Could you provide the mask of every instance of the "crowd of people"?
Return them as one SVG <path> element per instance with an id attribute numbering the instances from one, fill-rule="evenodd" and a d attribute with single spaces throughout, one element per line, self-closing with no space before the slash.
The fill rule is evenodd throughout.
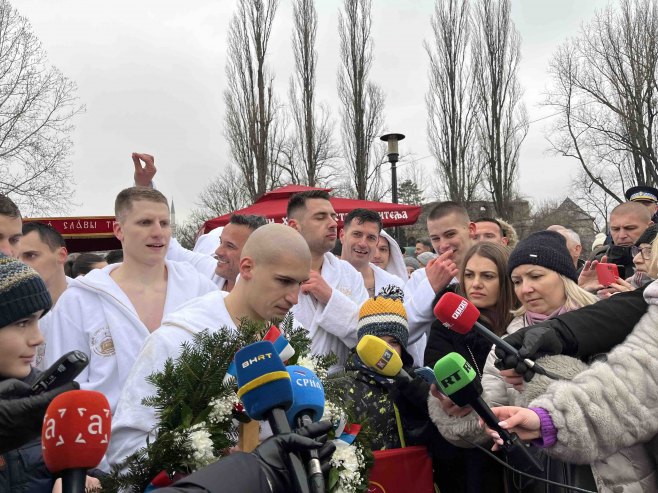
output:
<path id="1" fill-rule="evenodd" d="M 261 217 L 234 214 L 210 248 L 188 251 L 172 237 L 168 201 L 153 185 L 155 170 L 151 156 L 135 155 L 135 184 L 116 196 L 114 233 L 122 245 L 120 255 L 84 254 L 70 260 L 63 237 L 49 225 L 26 221 L 10 198 L 0 195 L 0 425 L 0 491 L 50 492 L 58 486 L 43 464 L 38 436 L 45 406 L 56 395 L 77 386 L 105 394 L 114 416 L 109 450 L 97 470 L 88 471 L 88 489 L 98 489 L 103 475 L 153 438 L 158 415 L 141 401 L 155 390 L 146 378 L 180 353 L 182 344 L 204 329 L 238 331 L 241 320 L 280 321 L 289 313 L 308 331 L 313 355 L 337 355 L 336 374 L 359 412 L 373 420 L 377 431 L 370 444 L 374 450 L 423 445 L 434 463 L 434 482 L 442 492 L 565 491 L 508 470 L 496 458 L 521 468 L 500 449 L 500 433 L 483 425 L 473 408 L 459 406 L 425 379 L 391 380 L 364 366 L 354 349 L 365 335 L 380 337 L 399 353 L 406 371 L 433 365 L 451 352 L 459 353 L 477 373 L 484 397 L 507 429 L 517 432 L 544 467 L 540 477 L 595 492 L 658 492 L 656 468 L 658 421 L 658 301 L 658 247 L 655 224 L 658 190 L 635 186 L 609 216 L 609 237 L 586 246 L 568 225 L 555 225 L 519 240 L 511 224 L 496 218 L 471 219 L 463 206 L 453 202 L 436 203 L 427 216 L 427 239 L 420 239 L 410 255 L 385 230 L 377 212 L 358 208 L 346 215 L 341 231 L 327 191 L 314 190 L 293 195 L 288 204 L 287 225 L 269 224 Z M 435 304 L 448 292 L 459 294 L 480 310 L 479 322 L 520 350 L 513 355 L 473 331 L 464 335 L 448 330 L 434 315 Z M 90 363 L 73 383 L 28 400 L 29 387 L 42 371 L 72 349 L 86 353 Z M 248 459 L 274 491 L 286 491 L 288 482 L 270 467 L 295 439 L 279 440 Z M 605 264 L 615 264 L 618 275 L 604 284 L 596 272 Z M 536 374 L 524 359 L 538 359 L 554 378 Z M 207 476 L 203 484 L 194 491 L 215 491 Z M 309 439 L 303 446 L 321 447 Z M 475 444 L 495 450 L 493 456 Z"/>

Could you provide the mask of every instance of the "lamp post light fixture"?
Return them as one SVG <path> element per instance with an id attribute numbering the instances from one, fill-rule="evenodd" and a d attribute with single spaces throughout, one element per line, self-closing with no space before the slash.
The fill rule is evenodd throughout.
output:
<path id="1" fill-rule="evenodd" d="M 389 133 L 380 137 L 381 140 L 387 142 L 388 148 L 387 156 L 391 165 L 392 179 L 392 203 L 398 203 L 397 177 L 396 164 L 399 159 L 398 146 L 398 142 L 404 139 L 405 135 L 398 133 Z"/>

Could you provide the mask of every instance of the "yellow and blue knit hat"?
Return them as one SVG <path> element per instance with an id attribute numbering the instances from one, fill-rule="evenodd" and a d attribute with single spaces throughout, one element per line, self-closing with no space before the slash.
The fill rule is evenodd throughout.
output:
<path id="1" fill-rule="evenodd" d="M 359 340 L 365 335 L 373 335 L 378 337 L 385 336 L 390 336 L 395 338 L 406 351 L 408 340 L 408 324 L 406 312 L 403 303 L 404 295 L 402 291 L 399 287 L 392 285 L 388 285 L 383 288 L 378 295 L 364 302 L 360 309 L 357 335 Z"/>
<path id="2" fill-rule="evenodd" d="M 16 259 L 0 253 L 0 328 L 4 327 L 24 318 L 40 310 L 44 310 L 42 316 L 52 307 L 51 297 L 44 282 L 34 269 Z"/>

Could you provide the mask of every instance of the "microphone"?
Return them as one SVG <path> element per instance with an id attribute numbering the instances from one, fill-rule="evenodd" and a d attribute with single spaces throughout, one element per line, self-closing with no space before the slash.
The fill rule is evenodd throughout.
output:
<path id="1" fill-rule="evenodd" d="M 288 366 L 287 370 L 291 378 L 293 393 L 293 402 L 286 414 L 291 427 L 300 428 L 320 420 L 324 412 L 325 395 L 322 383 L 315 373 L 303 366 Z M 311 491 L 315 493 L 325 493 L 324 479 L 317 450 L 311 450 L 307 467 Z"/>
<path id="2" fill-rule="evenodd" d="M 549 377 L 554 379 L 554 376 L 547 373 L 545 369 L 530 359 L 521 359 L 518 350 L 477 321 L 480 315 L 479 310 L 470 302 L 461 296 L 451 292 L 446 292 L 439 300 L 434 308 L 434 315 L 444 326 L 453 331 L 463 335 L 473 330 L 485 338 L 492 344 L 506 352 L 507 354 L 515 356 L 535 372 Z"/>
<path id="3" fill-rule="evenodd" d="M 503 440 L 503 447 L 509 455 L 520 461 L 528 463 L 540 471 L 544 471 L 543 465 L 531 454 L 515 433 L 510 433 L 499 426 L 498 419 L 493 413 L 485 401 L 481 398 L 482 388 L 474 370 L 470 365 L 459 353 L 451 352 L 436 362 L 434 372 L 439 385 L 439 389 L 461 408 L 469 404 L 489 427 L 497 431 Z"/>
<path id="4" fill-rule="evenodd" d="M 249 417 L 255 420 L 268 420 L 274 435 L 292 432 L 285 413 L 291 406 L 293 402 L 293 394 L 290 376 L 272 343 L 268 341 L 260 341 L 244 347 L 237 352 L 234 359 L 236 367 L 238 390 L 237 395 L 241 400 L 245 410 Z M 298 493 L 309 493 L 308 481 L 301 459 L 293 453 L 288 453 L 288 468 L 293 477 L 293 483 Z"/>
<path id="5" fill-rule="evenodd" d="M 410 381 L 414 379 L 402 368 L 403 364 L 401 359 L 397 352 L 381 338 L 371 335 L 364 335 L 357 345 L 356 351 L 360 359 L 368 368 L 385 377 Z"/>
<path id="6" fill-rule="evenodd" d="M 62 473 L 62 493 L 83 493 L 85 489 L 86 472 L 100 463 L 108 447 L 111 428 L 111 415 L 110 406 L 105 396 L 100 392 L 84 390 L 73 390 L 59 395 L 51 402 L 46 411 L 42 431 L 42 453 L 47 469 L 53 473 Z"/>

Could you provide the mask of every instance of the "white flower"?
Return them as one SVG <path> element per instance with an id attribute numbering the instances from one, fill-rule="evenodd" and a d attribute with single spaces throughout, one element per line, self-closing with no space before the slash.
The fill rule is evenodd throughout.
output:
<path id="1" fill-rule="evenodd" d="M 325 401 L 324 412 L 322 418 L 324 420 L 328 420 L 332 422 L 336 426 L 345 415 L 343 409 L 337 406 L 330 401 Z"/>
<path id="2" fill-rule="evenodd" d="M 213 445 L 210 434 L 203 424 L 199 424 L 190 428 L 189 441 L 192 452 L 191 456 L 199 467 L 202 467 L 215 461 Z"/>
<path id="3" fill-rule="evenodd" d="M 208 417 L 209 421 L 213 423 L 221 423 L 231 419 L 234 406 L 239 400 L 235 392 L 231 392 L 226 398 L 216 398 L 209 403 L 212 409 Z"/>
<path id="4" fill-rule="evenodd" d="M 313 357 L 309 356 L 303 356 L 305 357 L 300 357 L 297 362 L 297 365 L 304 367 L 314 372 L 316 371 L 316 365 L 315 360 Z"/>
<path id="5" fill-rule="evenodd" d="M 341 440 L 333 440 L 336 446 L 336 450 L 333 455 L 331 461 L 332 466 L 336 468 L 339 472 L 339 478 L 338 485 L 334 492 L 341 493 L 351 493 L 355 492 L 357 487 L 361 481 L 361 473 L 363 457 L 358 447 L 347 444 Z"/>

